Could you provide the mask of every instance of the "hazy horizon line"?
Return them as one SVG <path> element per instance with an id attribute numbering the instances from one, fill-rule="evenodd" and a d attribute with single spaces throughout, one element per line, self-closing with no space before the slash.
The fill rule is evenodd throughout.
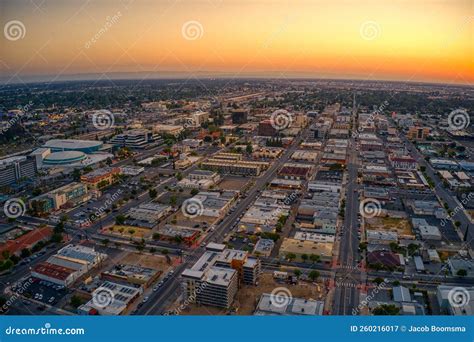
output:
<path id="1" fill-rule="evenodd" d="M 180 80 L 184 79 L 189 80 L 210 79 L 214 78 L 219 79 L 257 79 L 280 80 L 296 81 L 297 80 L 344 81 L 369 82 L 406 83 L 414 84 L 454 86 L 471 88 L 474 86 L 470 83 L 447 83 L 440 80 L 408 80 L 388 78 L 374 79 L 367 79 L 355 76 L 354 77 L 334 76 L 328 77 L 318 76 L 304 72 L 294 72 L 290 75 L 284 76 L 273 75 L 273 73 L 278 73 L 278 71 L 270 72 L 261 72 L 248 73 L 236 75 L 232 71 L 218 72 L 201 71 L 190 73 L 175 71 L 126 71 L 122 72 L 118 71 L 117 72 L 99 73 L 74 73 L 57 76 L 52 74 L 31 74 L 20 77 L 16 75 L 10 76 L 0 76 L 0 85 L 3 87 L 8 85 L 12 86 L 24 84 L 73 82 L 78 81 L 106 81 L 135 80 L 139 81 L 150 80 Z M 144 78 L 137 78 L 137 75 L 144 75 Z M 304 73 L 309 75 L 300 75 Z"/>

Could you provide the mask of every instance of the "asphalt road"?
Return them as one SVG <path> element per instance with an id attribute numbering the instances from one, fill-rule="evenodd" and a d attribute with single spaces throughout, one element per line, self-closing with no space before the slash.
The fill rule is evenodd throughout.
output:
<path id="1" fill-rule="evenodd" d="M 349 147 L 349 156 L 346 191 L 346 204 L 344 216 L 343 236 L 340 241 L 338 268 L 335 272 L 335 282 L 336 286 L 334 299 L 333 314 L 340 315 L 348 315 L 352 313 L 352 309 L 357 306 L 359 295 L 359 291 L 356 287 L 361 281 L 360 269 L 357 269 L 359 240 L 358 235 L 358 220 L 359 206 L 357 178 L 358 175 L 357 152 L 353 146 L 354 142 L 351 138 L 351 144 Z"/>

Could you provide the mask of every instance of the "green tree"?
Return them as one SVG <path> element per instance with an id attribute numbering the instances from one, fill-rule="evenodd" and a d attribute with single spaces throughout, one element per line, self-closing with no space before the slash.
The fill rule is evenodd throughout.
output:
<path id="1" fill-rule="evenodd" d="M 117 225 L 123 225 L 126 219 L 127 218 L 123 215 L 119 214 L 118 216 L 117 214 L 115 221 Z"/>
<path id="2" fill-rule="evenodd" d="M 384 304 L 377 307 L 372 310 L 373 315 L 388 315 L 392 316 L 394 315 L 398 315 L 400 310 L 396 305 L 392 304 Z"/>
<path id="3" fill-rule="evenodd" d="M 30 250 L 27 248 L 25 248 L 21 250 L 21 255 L 20 253 L 21 258 L 26 258 L 30 256 L 31 254 Z"/>
<path id="4" fill-rule="evenodd" d="M 309 257 L 312 262 L 315 263 L 320 261 L 320 257 L 319 255 L 311 254 Z"/>
<path id="5" fill-rule="evenodd" d="M 174 207 L 175 205 L 176 207 L 177 201 L 177 197 L 174 195 L 172 195 L 169 200 L 169 204 Z"/>
<path id="6" fill-rule="evenodd" d="M 309 273 L 308 277 L 314 282 L 320 275 L 320 274 L 317 270 L 313 270 Z"/>
<path id="7" fill-rule="evenodd" d="M 153 199 L 157 197 L 157 190 L 152 188 L 150 188 L 148 194 L 149 192 L 149 197 Z"/>
<path id="8" fill-rule="evenodd" d="M 384 279 L 379 277 L 375 278 L 373 282 L 378 285 L 379 285 L 384 282 Z"/>
<path id="9" fill-rule="evenodd" d="M 71 306 L 75 308 L 78 308 L 81 304 L 82 306 L 83 301 L 82 300 L 79 296 L 74 295 L 71 297 L 70 304 Z"/>

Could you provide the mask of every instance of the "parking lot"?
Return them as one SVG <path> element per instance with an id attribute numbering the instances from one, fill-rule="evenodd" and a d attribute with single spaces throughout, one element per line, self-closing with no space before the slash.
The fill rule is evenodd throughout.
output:
<path id="1" fill-rule="evenodd" d="M 55 284 L 51 282 L 46 281 L 35 278 L 30 278 L 31 285 L 27 286 L 27 287 L 24 293 L 24 296 L 49 305 L 53 306 L 59 302 L 68 292 L 68 289 L 61 285 Z"/>

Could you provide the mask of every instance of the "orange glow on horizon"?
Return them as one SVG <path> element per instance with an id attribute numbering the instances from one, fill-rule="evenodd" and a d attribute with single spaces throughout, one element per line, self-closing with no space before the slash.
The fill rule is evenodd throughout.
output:
<path id="1" fill-rule="evenodd" d="M 395 0 L 382 2 L 374 0 L 302 0 L 297 2 L 280 0 L 220 0 L 175 2 L 171 0 L 134 0 L 127 8 L 125 3 L 110 1 L 79 2 L 70 4 L 56 0 L 47 0 L 41 10 L 35 9 L 25 0 L 7 0 L 2 9 L 2 24 L 15 19 L 23 22 L 27 32 L 23 39 L 12 41 L 2 37 L 0 45 L 1 52 L 0 76 L 45 74 L 56 75 L 92 73 L 171 71 L 185 75 L 204 73 L 227 73 L 238 76 L 262 75 L 291 78 L 296 76 L 334 78 L 384 79 L 471 84 L 474 80 L 474 0 Z M 191 23 L 189 31 L 185 30 L 186 23 Z"/>

